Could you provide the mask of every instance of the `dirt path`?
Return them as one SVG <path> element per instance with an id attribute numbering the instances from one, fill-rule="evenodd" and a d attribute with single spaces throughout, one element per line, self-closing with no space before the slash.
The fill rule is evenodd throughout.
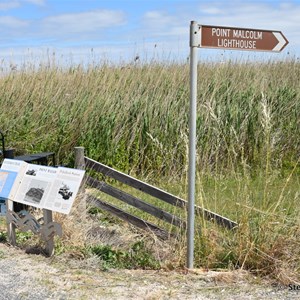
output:
<path id="1" fill-rule="evenodd" d="M 95 267 L 95 260 L 91 259 L 83 262 L 76 261 L 71 259 L 67 261 L 58 257 L 46 258 L 40 255 L 33 255 L 25 254 L 24 250 L 16 249 L 0 243 L 0 299 L 78 299 L 143 299 L 147 300 L 166 299 L 265 299 L 300 299 L 300 291 L 290 291 L 288 287 L 275 287 L 265 284 L 254 284 L 255 279 L 246 273 L 241 271 L 233 272 L 207 272 L 199 270 L 185 274 L 174 272 L 131 270 L 121 270 L 101 271 Z"/>

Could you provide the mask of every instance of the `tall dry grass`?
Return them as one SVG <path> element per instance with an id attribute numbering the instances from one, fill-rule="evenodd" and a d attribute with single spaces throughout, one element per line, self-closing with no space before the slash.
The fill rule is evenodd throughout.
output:
<path id="1" fill-rule="evenodd" d="M 170 63 L 134 64 L 119 66 L 112 66 L 105 63 L 85 69 L 81 65 L 67 69 L 42 66 L 36 70 L 28 68 L 15 71 L 0 79 L 0 124 L 7 136 L 8 144 L 21 152 L 44 151 L 56 151 L 59 163 L 72 164 L 71 152 L 75 145 L 81 145 L 85 147 L 89 156 L 127 172 L 185 177 L 187 159 L 189 90 L 188 78 L 189 66 Z M 300 64 L 294 59 L 286 62 L 248 63 L 241 64 L 230 62 L 223 64 L 203 63 L 199 65 L 198 111 L 197 116 L 198 167 L 202 170 L 233 170 L 264 166 L 266 156 L 270 156 L 270 167 L 290 166 L 296 161 L 299 154 L 299 80 Z"/>
<path id="2" fill-rule="evenodd" d="M 197 204 L 217 212 L 237 221 L 240 225 L 236 231 L 230 233 L 206 222 L 201 218 L 196 220 L 201 229 L 196 233 L 195 266 L 244 268 L 262 274 L 268 274 L 286 284 L 300 281 L 299 206 L 300 101 L 300 64 L 295 58 L 280 62 L 235 63 L 199 63 L 197 127 Z M 73 146 L 85 146 L 87 156 L 118 169 L 157 183 L 168 190 L 185 198 L 188 144 L 189 64 L 176 64 L 171 62 L 146 64 L 136 63 L 114 66 L 104 63 L 87 68 L 80 66 L 66 68 L 41 66 L 37 69 L 26 67 L 12 72 L 0 78 L 0 127 L 6 133 L 8 145 L 17 149 L 18 153 L 38 151 L 54 151 L 59 163 L 73 165 Z M 186 244 L 184 237 L 177 246 L 176 264 L 184 264 Z"/>

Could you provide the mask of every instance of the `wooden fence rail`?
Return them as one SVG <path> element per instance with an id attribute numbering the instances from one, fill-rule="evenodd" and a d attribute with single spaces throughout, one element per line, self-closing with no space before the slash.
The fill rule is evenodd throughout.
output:
<path id="1" fill-rule="evenodd" d="M 177 207 L 183 208 L 187 209 L 187 201 L 171 194 L 151 185 L 134 178 L 130 176 L 98 162 L 87 157 L 84 157 L 86 168 L 93 170 L 127 185 Z M 186 223 L 177 217 L 163 211 L 148 204 L 139 199 L 134 197 L 114 188 L 112 189 L 102 182 L 96 182 L 95 179 L 87 178 L 87 184 L 93 186 L 117 198 L 118 199 L 145 211 L 176 226 L 186 227 Z M 237 223 L 227 218 L 203 208 L 195 205 L 195 212 L 197 215 L 201 215 L 208 220 L 213 221 L 222 226 L 228 229 L 232 229 L 238 227 Z"/>
<path id="2" fill-rule="evenodd" d="M 186 223 L 176 216 L 165 211 L 151 204 L 145 202 L 138 198 L 131 195 L 112 186 L 102 181 L 99 181 L 91 177 L 86 177 L 86 184 L 103 192 L 111 196 L 132 206 L 152 215 L 171 224 L 184 229 L 186 228 Z"/>
<path id="3" fill-rule="evenodd" d="M 94 206 L 109 212 L 131 224 L 137 227 L 145 230 L 149 230 L 157 236 L 163 239 L 167 239 L 171 234 L 167 231 L 149 222 L 142 219 L 122 210 L 111 204 L 101 200 L 97 197 L 97 198 L 91 195 L 88 195 L 87 202 L 93 206 Z"/>

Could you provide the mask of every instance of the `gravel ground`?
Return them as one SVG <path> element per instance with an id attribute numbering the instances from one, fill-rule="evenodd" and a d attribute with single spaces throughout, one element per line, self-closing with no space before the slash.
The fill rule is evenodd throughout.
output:
<path id="1" fill-rule="evenodd" d="M 22 250 L 10 247 L 5 244 L 0 243 L 0 300 L 23 299 L 73 299 L 143 299 L 147 300 L 166 299 L 254 299 L 270 299 L 274 300 L 289 299 L 300 299 L 300 291 L 290 291 L 288 287 L 275 287 L 270 284 L 260 282 L 260 284 L 255 283 L 256 279 L 244 271 L 224 272 L 214 272 L 195 269 L 185 274 L 177 272 L 130 270 L 113 270 L 104 272 L 95 267 L 96 260 L 92 258 L 85 261 L 80 261 L 73 259 L 63 259 L 58 257 L 48 258 L 39 255 L 27 254 Z"/>

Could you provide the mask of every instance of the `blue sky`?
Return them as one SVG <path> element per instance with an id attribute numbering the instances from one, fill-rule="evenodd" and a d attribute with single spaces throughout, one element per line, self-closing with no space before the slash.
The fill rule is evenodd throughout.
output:
<path id="1" fill-rule="evenodd" d="M 245 57 L 270 57 L 283 58 L 289 55 L 300 57 L 300 1 L 275 1 L 262 0 L 258 1 L 240 0 L 224 1 L 180 0 L 55 0 L 0 0 L 0 59 L 5 61 L 24 62 L 28 60 L 42 60 L 52 55 L 59 63 L 88 63 L 92 61 L 108 60 L 116 62 L 129 61 L 138 55 L 141 60 L 148 61 L 154 58 L 160 60 L 185 60 L 189 54 L 189 27 L 190 21 L 195 20 L 200 24 L 266 29 L 282 31 L 289 41 L 289 45 L 279 54 L 227 51 L 200 49 L 199 54 L 200 59 L 217 59 L 240 56 Z"/>

